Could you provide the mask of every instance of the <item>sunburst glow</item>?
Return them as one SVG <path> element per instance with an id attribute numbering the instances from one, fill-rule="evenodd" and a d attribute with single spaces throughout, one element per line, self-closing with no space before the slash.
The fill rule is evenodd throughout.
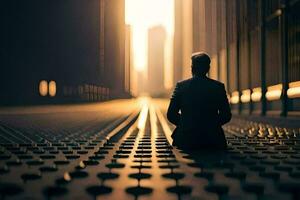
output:
<path id="1" fill-rule="evenodd" d="M 168 88 L 172 86 L 172 77 L 173 72 L 172 68 L 173 48 L 174 24 L 174 0 L 126 0 L 126 24 L 131 25 L 132 29 L 132 35 L 134 64 L 134 69 L 138 71 L 147 71 L 147 34 L 149 28 L 157 25 L 161 25 L 165 28 L 167 35 L 165 46 L 165 61 L 164 59 L 165 67 L 164 69 L 165 73 L 165 87 Z"/>

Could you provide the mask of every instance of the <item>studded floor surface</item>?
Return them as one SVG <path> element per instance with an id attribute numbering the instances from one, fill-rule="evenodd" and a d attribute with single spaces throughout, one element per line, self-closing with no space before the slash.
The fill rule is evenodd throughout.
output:
<path id="1" fill-rule="evenodd" d="M 256 120 L 240 118 L 235 118 L 228 125 L 224 126 L 228 143 L 228 150 L 224 152 L 185 152 L 171 146 L 172 140 L 170 136 L 174 127 L 168 123 L 165 116 L 166 106 L 166 101 L 143 100 L 125 100 L 89 105 L 67 106 L 44 106 L 27 109 L 19 108 L 4 110 L 0 111 L 0 199 L 115 199 L 119 200 L 142 199 L 260 199 L 300 199 L 300 143 L 299 122 L 260 122 Z"/>

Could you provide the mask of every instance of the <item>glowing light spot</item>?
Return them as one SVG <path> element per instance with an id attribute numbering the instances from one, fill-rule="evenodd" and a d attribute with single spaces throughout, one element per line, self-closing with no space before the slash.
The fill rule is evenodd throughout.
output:
<path id="1" fill-rule="evenodd" d="M 232 93 L 230 101 L 231 104 L 238 104 L 240 99 L 239 96 L 239 92 L 237 91 L 236 91 L 232 92 Z"/>
<path id="2" fill-rule="evenodd" d="M 288 97 L 291 98 L 299 98 L 300 96 L 300 81 L 296 81 L 298 82 L 293 82 L 289 83 L 289 88 L 287 92 Z"/>
<path id="3" fill-rule="evenodd" d="M 71 181 L 71 177 L 69 173 L 67 172 L 65 172 L 63 176 L 65 181 Z"/>
<path id="4" fill-rule="evenodd" d="M 42 80 L 41 82 L 40 80 L 39 87 L 39 94 L 42 96 L 46 96 L 48 93 L 48 84 L 46 80 Z"/>
<path id="5" fill-rule="evenodd" d="M 53 97 L 56 95 L 56 90 L 57 90 L 56 86 L 56 82 L 54 81 L 50 81 L 49 84 L 49 94 L 52 98 Z"/>
<path id="6" fill-rule="evenodd" d="M 80 168 L 84 169 L 86 167 L 83 161 L 80 161 L 79 166 Z"/>
<path id="7" fill-rule="evenodd" d="M 242 93 L 241 98 L 241 102 L 246 103 L 250 102 L 251 100 L 251 90 L 249 89 L 245 90 L 243 90 Z"/>
<path id="8" fill-rule="evenodd" d="M 253 88 L 252 91 L 253 91 L 251 95 L 251 100 L 254 102 L 259 102 L 261 99 L 262 95 L 262 91 L 260 87 L 256 88 Z"/>
<path id="9" fill-rule="evenodd" d="M 277 84 L 279 85 L 270 86 L 267 88 L 266 97 L 267 100 L 271 101 L 280 99 L 282 92 L 282 84 Z"/>

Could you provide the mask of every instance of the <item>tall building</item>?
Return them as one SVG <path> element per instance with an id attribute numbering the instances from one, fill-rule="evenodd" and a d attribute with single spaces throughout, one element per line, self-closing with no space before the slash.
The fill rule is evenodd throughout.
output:
<path id="1" fill-rule="evenodd" d="M 148 32 L 148 80 L 147 84 L 148 86 L 148 93 L 152 96 L 162 96 L 165 90 L 164 83 L 164 61 L 165 55 L 164 57 L 166 34 L 166 32 L 163 26 L 156 26 L 151 28 L 150 28 Z"/>
<path id="2" fill-rule="evenodd" d="M 0 74 L 1 104 L 19 104 L 52 103 L 68 101 L 97 101 L 106 99 L 111 95 L 116 96 L 125 92 L 124 77 L 125 25 L 124 0 L 73 0 L 53 1 L 49 0 L 37 1 L 33 0 L 23 1 L 12 0 L 2 2 L 1 11 L 0 54 L 1 73 Z"/>
<path id="3" fill-rule="evenodd" d="M 136 97 L 139 95 L 138 90 L 138 85 L 141 83 L 139 82 L 138 81 L 138 73 L 134 67 L 134 61 L 133 44 L 132 35 L 133 37 L 132 30 L 132 26 L 130 25 L 126 25 L 126 29 L 125 46 L 125 74 L 124 72 L 125 80 L 125 91 L 129 94 L 134 97 Z"/>
<path id="4" fill-rule="evenodd" d="M 132 34 L 131 27 L 130 25 L 126 25 L 125 36 L 125 59 L 124 80 L 124 84 L 125 92 L 130 93 L 131 89 L 131 82 L 132 64 L 132 54 L 133 56 L 132 49 Z"/>
<path id="5" fill-rule="evenodd" d="M 182 53 L 182 1 L 180 0 L 175 0 L 174 3 L 174 14 L 175 12 L 174 19 L 175 22 L 174 27 L 174 40 L 173 44 L 174 48 L 173 53 L 173 76 L 174 86 L 178 81 L 182 80 L 182 72 L 183 68 Z"/>
<path id="6" fill-rule="evenodd" d="M 120 97 L 126 95 L 125 90 L 125 79 L 124 75 L 125 71 L 125 30 L 126 32 L 125 23 L 125 0 L 105 0 L 105 61 L 105 75 L 104 80 L 106 85 L 108 85 L 111 90 L 111 96 L 114 98 Z"/>
<path id="7" fill-rule="evenodd" d="M 190 64 L 191 66 L 190 58 L 193 51 L 193 0 L 185 0 L 187 1 L 179 0 L 175 0 L 175 18 L 174 53 L 173 57 L 174 61 L 174 81 L 175 83 L 180 80 L 191 77 Z"/>

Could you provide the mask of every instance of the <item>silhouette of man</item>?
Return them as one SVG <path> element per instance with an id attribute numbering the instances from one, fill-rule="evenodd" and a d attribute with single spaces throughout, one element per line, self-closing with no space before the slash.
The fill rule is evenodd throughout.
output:
<path id="1" fill-rule="evenodd" d="M 199 52 L 193 54 L 191 58 L 192 62 L 191 70 L 193 77 L 191 78 L 177 83 L 170 102 L 167 114 L 168 120 L 177 126 L 172 135 L 173 141 L 173 145 L 183 149 L 225 149 L 227 145 L 222 126 L 223 125 L 231 120 L 231 112 L 226 93 L 225 88 L 223 83 L 211 79 L 206 76 L 210 68 L 210 57 L 205 53 Z"/>

